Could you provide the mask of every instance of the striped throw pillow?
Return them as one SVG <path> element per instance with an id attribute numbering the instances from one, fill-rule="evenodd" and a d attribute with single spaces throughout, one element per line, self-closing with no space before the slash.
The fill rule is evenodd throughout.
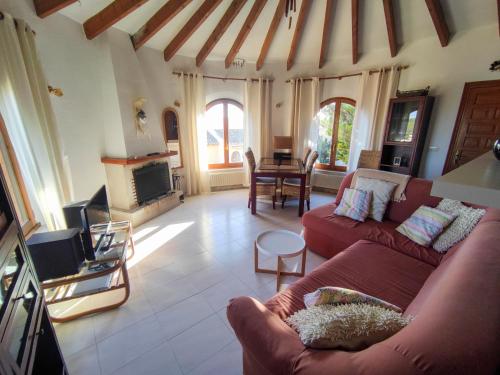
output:
<path id="1" fill-rule="evenodd" d="M 396 230 L 418 244 L 424 246 L 429 246 L 438 235 L 456 218 L 456 214 L 448 213 L 437 209 L 422 205 L 409 218 L 396 228 Z"/>
<path id="2" fill-rule="evenodd" d="M 354 189 L 346 188 L 343 194 L 342 199 L 339 205 L 335 210 L 335 214 L 348 217 L 354 220 L 364 222 L 369 213 L 370 205 L 372 197 L 372 192 Z"/>

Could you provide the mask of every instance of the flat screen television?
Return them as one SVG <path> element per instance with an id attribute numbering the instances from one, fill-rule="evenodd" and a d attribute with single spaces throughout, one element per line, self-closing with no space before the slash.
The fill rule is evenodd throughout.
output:
<path id="1" fill-rule="evenodd" d="M 110 222 L 111 220 L 109 208 L 105 186 L 102 186 L 84 206 L 81 211 L 82 224 L 83 224 L 82 238 L 84 246 L 85 254 L 86 259 L 91 260 L 95 259 L 95 252 L 96 248 L 94 247 L 90 230 L 91 226 L 95 224 L 101 224 Z"/>

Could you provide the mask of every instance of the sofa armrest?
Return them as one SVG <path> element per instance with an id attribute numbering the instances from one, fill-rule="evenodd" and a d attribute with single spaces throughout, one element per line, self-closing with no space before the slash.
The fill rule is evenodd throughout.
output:
<path id="1" fill-rule="evenodd" d="M 231 300 L 227 308 L 227 317 L 237 336 L 247 356 L 258 362 L 260 366 L 266 369 L 269 373 L 276 374 L 289 374 L 293 373 L 294 364 L 298 357 L 305 349 L 297 333 L 277 316 L 269 310 L 260 302 L 250 297 L 239 297 Z"/>

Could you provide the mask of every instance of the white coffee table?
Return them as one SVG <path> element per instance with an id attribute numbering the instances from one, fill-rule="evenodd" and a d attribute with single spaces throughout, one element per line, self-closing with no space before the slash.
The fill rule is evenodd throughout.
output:
<path id="1" fill-rule="evenodd" d="M 306 254 L 306 245 L 304 239 L 299 235 L 291 231 L 285 230 L 269 230 L 261 233 L 256 237 L 254 248 L 255 272 L 277 274 L 277 291 L 279 291 L 281 276 L 304 276 L 305 272 Z M 284 263 L 284 259 L 294 257 L 302 255 L 301 272 L 287 272 L 283 271 L 285 265 Z M 259 253 L 277 257 L 277 270 L 259 268 Z"/>

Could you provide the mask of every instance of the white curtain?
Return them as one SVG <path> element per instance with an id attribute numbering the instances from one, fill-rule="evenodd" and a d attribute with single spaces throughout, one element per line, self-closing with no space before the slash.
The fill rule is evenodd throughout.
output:
<path id="1" fill-rule="evenodd" d="M 254 153 L 255 158 L 257 162 L 263 157 L 271 155 L 272 134 L 271 123 L 271 82 L 267 79 L 259 78 L 258 83 L 249 79 L 245 80 L 244 103 L 244 150 L 250 147 Z M 249 186 L 249 173 L 247 160 L 244 157 L 245 186 Z"/>
<path id="2" fill-rule="evenodd" d="M 65 223 L 61 208 L 63 204 L 69 200 L 69 185 L 63 165 L 63 155 L 59 139 L 56 123 L 47 88 L 47 83 L 37 53 L 33 31 L 21 20 L 17 20 L 17 28 L 12 17 L 5 13 L 5 18 L 0 23 L 0 111 L 3 116 L 21 167 L 22 173 L 33 205 L 44 225 L 50 230 L 59 229 L 65 227 Z"/>
<path id="3" fill-rule="evenodd" d="M 389 99 L 395 95 L 399 82 L 400 70 L 398 66 L 393 66 L 389 70 L 381 69 L 376 73 L 371 74 L 367 71 L 362 72 L 359 84 L 358 92 L 359 92 L 353 124 L 348 165 L 348 171 L 354 171 L 357 167 L 360 153 L 362 149 L 373 150 L 380 150 L 382 146 L 386 119 L 388 109 Z"/>
<path id="4" fill-rule="evenodd" d="M 309 82 L 301 78 L 290 80 L 289 90 L 290 104 L 290 116 L 291 134 L 293 138 L 293 156 L 299 158 L 303 157 L 303 152 L 306 146 L 316 150 L 319 132 L 319 123 L 315 117 L 320 108 L 320 90 L 318 77 L 314 77 Z"/>
<path id="5" fill-rule="evenodd" d="M 183 99 L 182 106 L 184 110 L 184 122 L 180 127 L 181 135 L 180 137 L 181 147 L 183 151 L 183 165 L 185 172 L 186 195 L 194 195 L 209 192 L 208 160 L 207 155 L 207 140 L 206 129 L 204 121 L 205 113 L 205 103 L 204 84 L 202 75 L 198 74 L 181 74 L 180 78 L 183 92 Z"/>

